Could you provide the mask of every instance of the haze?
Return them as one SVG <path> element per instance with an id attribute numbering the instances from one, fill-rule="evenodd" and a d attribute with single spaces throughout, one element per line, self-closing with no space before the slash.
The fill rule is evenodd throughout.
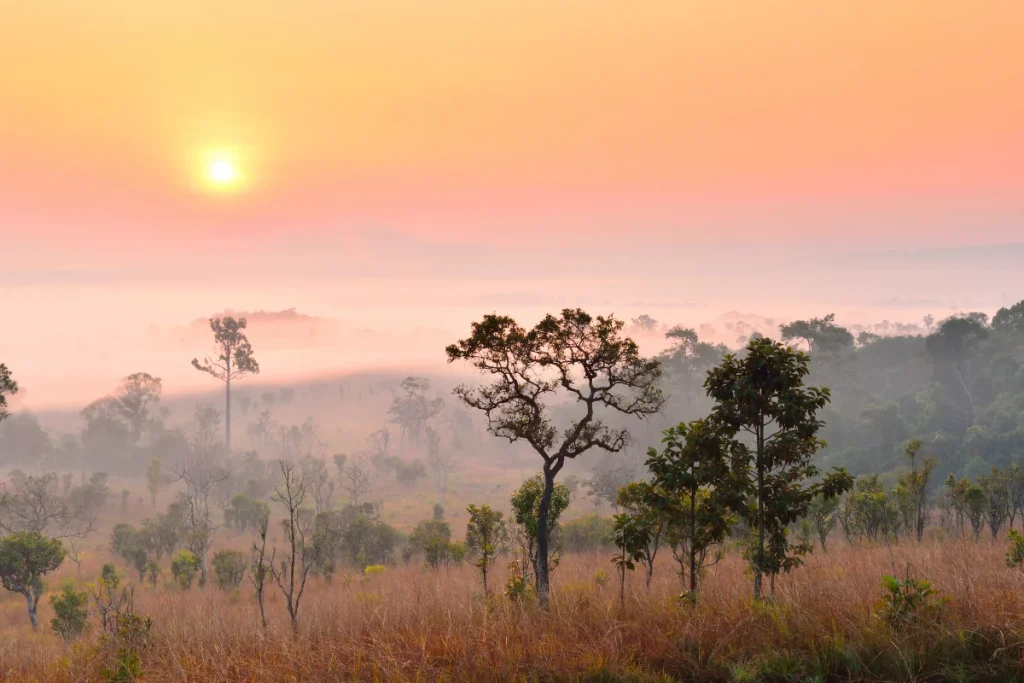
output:
<path id="1" fill-rule="evenodd" d="M 206 317 L 227 311 L 247 312 L 265 383 L 376 369 L 439 371 L 444 348 L 484 313 L 498 311 L 531 320 L 566 305 L 712 328 L 710 337 L 733 344 L 727 321 L 779 322 L 832 312 L 847 326 L 885 320 L 910 323 L 963 310 L 994 311 L 1019 299 L 1024 258 L 1024 4 L 1010 0 L 869 2 L 650 1 L 639 7 L 615 2 L 292 2 L 207 2 L 143 3 L 115 0 L 34 3 L 0 0 L 5 27 L 0 59 L 7 66 L 0 101 L 1 354 L 19 378 L 16 408 L 80 407 L 137 370 L 162 377 L 168 395 L 212 388 L 187 362 L 209 349 Z M 215 188 L 208 171 L 223 156 L 235 166 L 238 184 Z M 663 340 L 651 334 L 640 341 L 654 351 Z"/>

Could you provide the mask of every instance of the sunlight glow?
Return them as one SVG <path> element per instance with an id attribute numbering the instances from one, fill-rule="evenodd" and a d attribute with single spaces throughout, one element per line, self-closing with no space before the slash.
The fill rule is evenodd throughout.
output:
<path id="1" fill-rule="evenodd" d="M 209 168 L 209 176 L 214 182 L 224 184 L 232 182 L 237 178 L 238 174 L 235 168 L 230 161 L 221 159 L 213 162 Z"/>

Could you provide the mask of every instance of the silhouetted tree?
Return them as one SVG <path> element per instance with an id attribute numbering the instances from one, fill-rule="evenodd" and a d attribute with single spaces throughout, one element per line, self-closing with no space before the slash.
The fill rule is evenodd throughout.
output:
<path id="1" fill-rule="evenodd" d="M 542 606 L 548 602 L 548 518 L 555 478 L 567 459 L 573 459 L 593 448 L 618 452 L 631 440 L 627 429 L 608 426 L 597 414 L 599 408 L 641 417 L 659 412 L 664 400 L 658 385 L 661 372 L 659 361 L 642 358 L 635 342 L 622 334 L 623 323 L 613 317 L 593 317 L 579 309 L 564 309 L 559 317 L 548 315 L 531 330 L 524 329 L 508 316 L 488 315 L 472 326 L 472 336 L 446 348 L 449 362 L 464 360 L 495 379 L 492 384 L 474 389 L 462 385 L 454 392 L 466 405 L 486 413 L 490 432 L 511 442 L 526 441 L 543 459 L 544 488 L 538 511 L 538 596 Z M 548 401 L 562 394 L 580 406 L 579 413 L 562 434 L 550 420 Z"/>
<path id="2" fill-rule="evenodd" d="M 773 576 L 800 564 L 799 556 L 811 550 L 803 544 L 791 545 L 787 538 L 789 525 L 806 515 L 809 502 L 818 494 L 831 499 L 852 487 L 853 479 L 844 469 L 837 469 L 818 479 L 819 471 L 810 460 L 824 443 L 816 436 L 823 424 L 818 414 L 829 402 L 829 389 L 803 386 L 808 371 L 809 356 L 765 337 L 748 343 L 744 357 L 728 354 L 719 366 L 709 372 L 705 385 L 709 396 L 717 401 L 712 417 L 728 439 L 734 473 L 751 501 L 734 509 L 756 534 L 751 556 L 754 578 L 754 598 L 762 598 L 762 575 Z M 736 439 L 742 430 L 754 441 L 749 444 Z"/>
<path id="3" fill-rule="evenodd" d="M 225 443 L 229 454 L 231 450 L 231 381 L 247 374 L 258 374 L 260 370 L 258 363 L 254 357 L 251 345 L 244 332 L 248 323 L 244 317 L 237 319 L 227 316 L 223 318 L 211 318 L 210 323 L 218 353 L 215 359 L 208 356 L 202 362 L 193 357 L 192 364 L 196 369 L 209 374 L 225 383 L 226 395 Z"/>

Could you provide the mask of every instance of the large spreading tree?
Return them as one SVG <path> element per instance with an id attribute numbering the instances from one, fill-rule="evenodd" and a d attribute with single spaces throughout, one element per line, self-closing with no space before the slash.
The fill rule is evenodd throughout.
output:
<path id="1" fill-rule="evenodd" d="M 765 573 L 773 579 L 777 574 L 800 564 L 800 557 L 811 549 L 804 544 L 790 544 L 788 537 L 788 527 L 806 514 L 813 498 L 819 495 L 828 500 L 852 488 L 853 478 L 841 467 L 822 476 L 811 460 L 824 444 L 817 434 L 824 424 L 819 415 L 831 399 L 828 388 L 805 386 L 804 381 L 809 371 L 810 356 L 767 338 L 749 341 L 744 354 L 728 354 L 719 366 L 709 371 L 705 386 L 709 396 L 717 401 L 711 417 L 721 428 L 728 439 L 734 473 L 746 493 L 746 502 L 735 509 L 754 533 L 750 554 L 755 600 L 763 597 L 762 580 Z"/>
<path id="2" fill-rule="evenodd" d="M 193 357 L 192 364 L 196 369 L 209 374 L 225 383 L 226 391 L 225 442 L 227 452 L 231 453 L 231 381 L 247 374 L 258 374 L 260 370 L 259 365 L 253 355 L 252 347 L 244 332 L 247 326 L 246 318 L 235 318 L 228 316 L 222 318 L 212 318 L 209 323 L 214 335 L 215 345 L 219 354 L 215 359 L 208 356 L 201 362 Z"/>
<path id="3" fill-rule="evenodd" d="M 472 326 L 472 335 L 446 348 L 449 362 L 463 359 L 494 380 L 489 384 L 475 388 L 460 386 L 454 392 L 465 404 L 487 414 L 489 432 L 513 442 L 526 441 L 542 458 L 544 487 L 538 513 L 539 534 L 536 583 L 540 604 L 546 604 L 549 592 L 548 569 L 548 517 L 555 478 L 567 462 L 594 448 L 612 452 L 621 451 L 631 439 L 628 429 L 607 424 L 598 414 L 602 410 L 640 417 L 659 412 L 664 400 L 659 385 L 661 370 L 658 360 L 642 358 L 635 342 L 622 334 L 623 322 L 612 317 L 592 316 L 579 309 L 564 309 L 559 316 L 548 315 L 529 331 L 507 316 L 488 315 Z M 561 430 L 551 421 L 550 404 L 564 397 L 572 400 L 579 409 L 575 417 Z"/>

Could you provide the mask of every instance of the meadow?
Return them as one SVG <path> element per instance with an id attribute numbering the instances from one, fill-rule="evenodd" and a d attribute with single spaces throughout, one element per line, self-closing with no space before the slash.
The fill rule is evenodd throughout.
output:
<path id="1" fill-rule="evenodd" d="M 416 562 L 367 575 L 340 571 L 331 582 L 311 577 L 297 636 L 292 635 L 281 595 L 273 586 L 267 593 L 268 628 L 264 632 L 248 581 L 231 593 L 210 586 L 184 591 L 170 583 L 136 586 L 136 610 L 152 619 L 150 642 L 141 647 L 142 680 L 155 682 L 400 681 L 1001 681 L 1024 679 L 1024 575 L 1005 566 L 1005 542 L 932 539 L 871 547 L 830 544 L 829 553 L 815 552 L 805 566 L 779 577 L 775 602 L 753 603 L 746 564 L 735 549 L 708 572 L 698 604 L 676 599 L 681 590 L 670 559 L 659 562 L 649 590 L 639 573 L 626 575 L 626 602 L 620 604 L 618 578 L 607 554 L 569 554 L 553 574 L 553 596 L 546 612 L 530 600 L 514 601 L 498 595 L 484 598 L 477 569 L 468 563 L 429 571 Z M 54 682 L 107 680 L 102 670 L 110 664 L 95 623 L 87 634 L 67 646 L 47 628 L 31 632 L 20 596 L 6 594 L 0 612 L 3 625 L 0 680 Z M 880 582 L 884 575 L 928 579 L 942 598 L 934 609 L 900 627 L 883 619 Z M 81 577 L 96 577 L 102 557 L 94 557 L 81 566 Z M 76 568 L 66 564 L 50 582 L 76 578 Z M 40 605 L 40 624 L 48 624 L 53 612 L 45 600 Z M 495 571 L 498 586 L 504 583 L 505 571 Z"/>

